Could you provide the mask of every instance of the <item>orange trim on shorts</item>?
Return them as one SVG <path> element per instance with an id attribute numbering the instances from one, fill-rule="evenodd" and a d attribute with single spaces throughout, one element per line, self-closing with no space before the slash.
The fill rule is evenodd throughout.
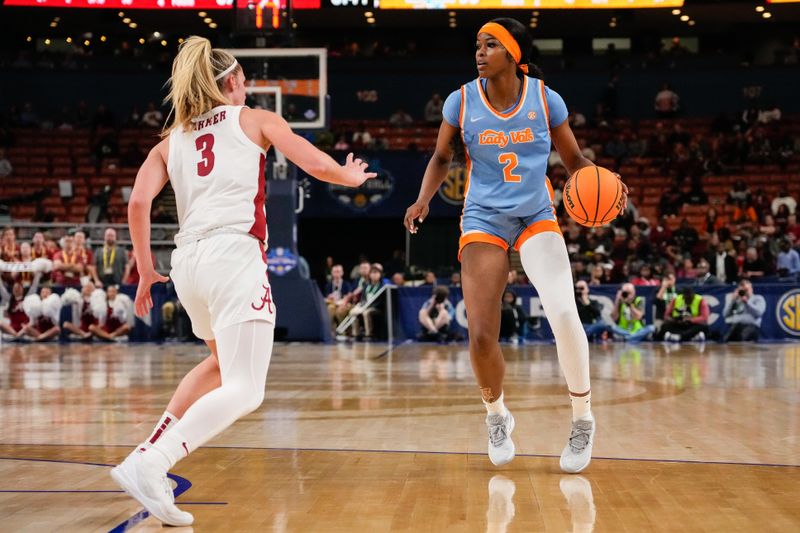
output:
<path id="1" fill-rule="evenodd" d="M 503 119 L 507 119 L 517 114 L 517 113 L 522 107 L 527 95 L 528 85 L 528 76 L 523 76 L 523 84 L 522 93 L 519 100 L 513 109 L 506 113 L 501 113 L 494 109 L 488 99 L 488 95 L 485 95 L 484 90 L 479 78 L 475 80 L 480 97 L 487 109 L 496 116 Z"/>
<path id="2" fill-rule="evenodd" d="M 519 251 L 522 245 L 530 238 L 538 234 L 549 231 L 557 233 L 561 235 L 562 234 L 558 223 L 554 220 L 541 220 L 533 223 L 524 230 L 514 245 L 514 249 Z"/>
<path id="3" fill-rule="evenodd" d="M 482 243 L 491 244 L 499 247 L 506 251 L 508 250 L 509 246 L 507 242 L 501 238 L 487 233 L 479 232 L 472 232 L 467 234 L 462 234 L 459 240 L 459 247 L 458 260 L 461 261 L 462 252 L 465 246 L 472 243 Z"/>

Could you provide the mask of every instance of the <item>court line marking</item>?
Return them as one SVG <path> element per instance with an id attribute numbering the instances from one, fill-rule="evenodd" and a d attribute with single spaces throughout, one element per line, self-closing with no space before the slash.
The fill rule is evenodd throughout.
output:
<path id="1" fill-rule="evenodd" d="M 405 339 L 407 340 L 397 343 L 389 344 L 388 348 L 376 356 L 373 360 L 377 360 L 383 357 L 392 352 L 396 349 L 413 342 L 412 339 Z"/>
<path id="2" fill-rule="evenodd" d="M 481 452 L 465 452 L 418 450 L 388 450 L 341 448 L 307 448 L 273 447 L 233 446 L 204 446 L 198 449 L 221 449 L 248 450 L 302 452 L 317 452 L 374 453 L 423 454 L 450 455 L 487 456 Z M 682 459 L 640 458 L 593 456 L 592 460 L 655 462 L 685 464 L 718 465 L 793 468 L 800 468 L 800 464 L 768 463 L 761 463 L 726 461 L 709 461 Z M 99 444 L 0 444 L 0 446 L 54 446 L 95 448 L 100 447 L 122 447 L 129 448 L 133 445 L 121 444 L 113 444 L 109 445 Z M 553 458 L 559 458 L 559 455 L 551 454 L 516 453 L 516 457 Z M 98 464 L 95 466 L 114 466 Z M 14 459 L 1 457 L 0 459 Z M 41 461 L 51 461 L 42 459 Z"/>
<path id="3" fill-rule="evenodd" d="M 97 463 L 82 461 L 31 458 L 9 457 L 0 457 L 0 460 L 56 463 L 85 465 L 112 468 L 117 465 L 102 463 Z M 110 533 L 121 533 L 127 531 L 150 516 L 149 512 L 143 509 L 134 515 L 111 529 Z M 114 490 L 89 490 L 85 491 L 71 490 L 0 490 L 0 493 L 78 493 L 124 493 L 124 491 Z M 187 479 L 172 473 L 166 475 L 175 482 L 176 486 L 173 492 L 176 498 L 188 491 L 192 487 L 192 483 Z M 177 502 L 182 505 L 227 505 L 227 502 Z"/>

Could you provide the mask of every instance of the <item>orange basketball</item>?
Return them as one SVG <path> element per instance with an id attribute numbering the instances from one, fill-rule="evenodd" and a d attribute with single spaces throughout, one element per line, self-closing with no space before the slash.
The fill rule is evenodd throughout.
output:
<path id="1" fill-rule="evenodd" d="M 622 207 L 622 184 L 618 177 L 611 171 L 598 166 L 589 166 L 580 169 L 569 178 L 564 186 L 563 197 L 564 205 L 567 212 L 573 219 L 583 226 L 594 227 L 605 225 L 617 217 Z"/>

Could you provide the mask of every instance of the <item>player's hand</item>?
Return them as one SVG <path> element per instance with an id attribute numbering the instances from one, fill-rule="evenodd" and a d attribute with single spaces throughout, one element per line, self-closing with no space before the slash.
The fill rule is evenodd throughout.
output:
<path id="1" fill-rule="evenodd" d="M 627 207 L 627 200 L 629 192 L 628 188 L 624 182 L 623 183 L 619 174 L 615 173 L 615 175 L 620 181 L 622 192 L 622 206 L 620 214 L 624 214 Z"/>
<path id="2" fill-rule="evenodd" d="M 420 202 L 416 202 L 407 209 L 404 219 L 404 225 L 411 234 L 416 234 L 419 228 L 415 221 L 417 221 L 421 224 L 427 216 L 429 212 L 429 205 Z"/>
<path id="3" fill-rule="evenodd" d="M 378 173 L 372 172 L 366 172 L 368 163 L 359 158 L 355 158 L 352 152 L 347 155 L 345 164 L 341 166 L 344 169 L 346 186 L 357 187 L 361 186 L 367 179 L 371 179 L 376 177 Z"/>
<path id="4" fill-rule="evenodd" d="M 153 284 L 158 283 L 166 283 L 170 278 L 158 274 L 155 270 L 151 269 L 140 274 L 140 280 L 137 289 L 134 303 L 136 316 L 142 318 L 148 315 L 153 306 L 150 289 Z"/>

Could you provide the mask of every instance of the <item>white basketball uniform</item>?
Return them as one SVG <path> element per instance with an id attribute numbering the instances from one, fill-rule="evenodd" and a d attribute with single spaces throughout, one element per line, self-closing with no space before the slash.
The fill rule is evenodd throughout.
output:
<path id="1" fill-rule="evenodd" d="M 190 316 L 194 333 L 205 341 L 215 338 L 214 332 L 231 325 L 252 320 L 262 320 L 275 324 L 275 310 L 266 269 L 265 245 L 267 240 L 264 170 L 266 151 L 249 139 L 240 126 L 239 117 L 243 106 L 218 106 L 193 121 L 193 130 L 188 132 L 178 127 L 169 135 L 168 175 L 175 194 L 180 231 L 175 237 L 176 248 L 172 254 L 170 277 L 174 283 L 179 300 Z"/>

